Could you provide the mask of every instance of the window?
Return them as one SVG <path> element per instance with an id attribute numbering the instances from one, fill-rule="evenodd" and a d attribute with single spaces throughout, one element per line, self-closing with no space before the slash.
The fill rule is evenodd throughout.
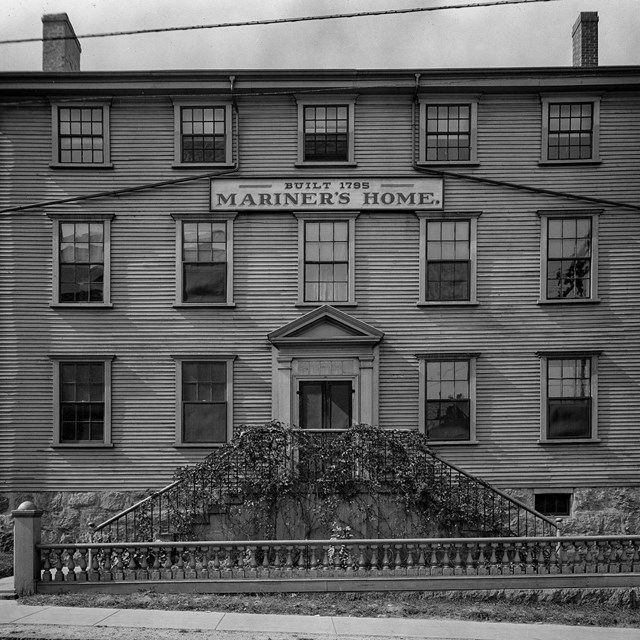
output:
<path id="1" fill-rule="evenodd" d="M 188 215 L 173 214 L 177 224 L 177 269 L 176 306 L 233 306 L 233 224 L 234 214 L 217 214 L 214 219 L 194 219 Z"/>
<path id="2" fill-rule="evenodd" d="M 336 96 L 325 99 L 298 98 L 298 127 L 299 141 L 298 164 L 354 164 L 354 117 L 355 99 L 350 97 L 344 98 Z"/>
<path id="3" fill-rule="evenodd" d="M 542 356 L 543 402 L 543 441 L 558 441 L 595 440 L 597 436 L 596 416 L 597 412 L 597 356 L 593 354 L 550 354 Z"/>
<path id="4" fill-rule="evenodd" d="M 599 99 L 592 97 L 580 97 L 548 96 L 542 98 L 543 135 L 542 146 L 542 162 L 555 163 L 578 162 L 591 162 L 599 160 Z"/>
<path id="5" fill-rule="evenodd" d="M 475 361 L 478 354 L 455 354 L 417 354 L 420 360 L 421 388 L 420 394 L 421 410 L 421 422 L 429 440 L 443 442 L 475 442 Z"/>
<path id="6" fill-rule="evenodd" d="M 197 102 L 174 100 L 174 117 L 175 139 L 174 167 L 192 167 L 198 165 L 204 165 L 227 166 L 232 164 L 232 109 L 231 104 L 205 104 Z"/>
<path id="7" fill-rule="evenodd" d="M 353 390 L 351 380 L 305 380 L 299 382 L 299 391 L 300 405 L 299 409 L 300 427 L 306 429 L 346 429 L 350 427 L 352 422 L 352 398 Z"/>
<path id="8" fill-rule="evenodd" d="M 420 283 L 420 295 L 419 304 L 476 304 L 476 238 L 478 213 L 448 213 L 446 219 L 442 219 L 442 213 L 418 212 L 421 230 L 420 237 L 421 246 Z"/>
<path id="9" fill-rule="evenodd" d="M 207 446 L 223 444 L 230 440 L 233 423 L 232 412 L 233 390 L 233 357 L 205 358 L 177 357 L 179 398 L 178 405 L 176 444 L 180 445 Z"/>
<path id="10" fill-rule="evenodd" d="M 543 264 L 541 300 L 547 302 L 573 302 L 596 301 L 597 251 L 597 213 L 591 212 L 577 213 L 573 215 L 540 212 L 542 223 L 542 245 L 541 249 Z"/>
<path id="11" fill-rule="evenodd" d="M 65 214 L 49 214 L 54 226 L 53 273 L 53 289 L 52 304 L 61 306 L 80 307 L 110 306 L 110 229 L 111 215 L 93 215 L 89 218 Z"/>
<path id="12" fill-rule="evenodd" d="M 50 356 L 54 363 L 54 445 L 78 445 L 91 446 L 111 444 L 110 404 L 111 386 L 111 362 L 114 356 Z"/>
<path id="13" fill-rule="evenodd" d="M 110 166 L 109 141 L 109 105 L 104 103 L 84 103 L 80 104 L 66 103 L 64 104 L 54 104 L 52 108 L 52 125 L 53 145 L 52 166 L 105 167 Z"/>
<path id="14" fill-rule="evenodd" d="M 477 162 L 477 99 L 470 100 L 466 97 L 451 96 L 440 98 L 430 98 L 421 102 L 420 107 L 420 162 L 425 163 L 444 164 L 453 163 L 468 164 Z"/>
<path id="15" fill-rule="evenodd" d="M 535 493 L 535 510 L 544 515 L 549 516 L 571 516 L 571 493 L 561 492 L 563 493 Z"/>
<path id="16" fill-rule="evenodd" d="M 299 221 L 300 287 L 299 304 L 306 305 L 330 303 L 335 304 L 355 304 L 354 295 L 354 264 L 355 254 L 354 239 L 356 214 L 340 214 L 340 219 L 327 219 L 325 214 L 297 214 Z"/>

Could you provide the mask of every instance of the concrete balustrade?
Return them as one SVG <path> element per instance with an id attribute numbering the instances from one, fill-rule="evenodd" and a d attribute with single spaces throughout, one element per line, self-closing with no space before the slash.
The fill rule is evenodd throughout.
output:
<path id="1" fill-rule="evenodd" d="M 640 536 L 600 536 L 554 537 L 309 540 L 204 541 L 62 544 L 40 544 L 40 512 L 30 503 L 24 503 L 14 514 L 16 525 L 16 589 L 20 594 L 88 589 L 125 592 L 147 587 L 167 591 L 195 590 L 205 592 L 369 590 L 543 588 L 581 586 L 634 586 L 640 576 Z"/>

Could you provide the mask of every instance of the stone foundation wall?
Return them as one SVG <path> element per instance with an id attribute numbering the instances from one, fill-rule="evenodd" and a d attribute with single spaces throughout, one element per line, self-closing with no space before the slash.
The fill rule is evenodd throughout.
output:
<path id="1" fill-rule="evenodd" d="M 45 512 L 42 521 L 44 542 L 55 543 L 88 541 L 90 528 L 88 522 L 100 523 L 145 497 L 147 492 L 106 491 L 102 492 L 54 492 L 8 493 L 0 494 L 0 539 L 10 534 L 13 527 L 11 511 L 28 499 Z M 619 488 L 583 488 L 574 490 L 571 516 L 562 518 L 561 529 L 563 534 L 598 535 L 605 534 L 640 534 L 640 486 Z M 509 490 L 511 495 L 532 506 L 534 502 L 534 490 Z"/>

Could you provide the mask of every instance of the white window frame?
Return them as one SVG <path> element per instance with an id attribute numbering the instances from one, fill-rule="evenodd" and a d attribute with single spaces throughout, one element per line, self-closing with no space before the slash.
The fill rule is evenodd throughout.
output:
<path id="1" fill-rule="evenodd" d="M 57 354 L 48 356 L 53 365 L 53 429 L 52 446 L 70 448 L 97 448 L 112 447 L 111 403 L 112 387 L 112 361 L 116 359 L 114 355 L 97 355 Z M 64 442 L 61 438 L 61 422 L 60 418 L 61 396 L 60 364 L 90 363 L 91 362 L 102 362 L 104 366 L 104 426 L 103 441 Z"/>
<path id="2" fill-rule="evenodd" d="M 175 439 L 174 446 L 182 448 L 218 448 L 232 440 L 234 430 L 233 415 L 234 386 L 233 381 L 235 355 L 175 355 L 171 357 L 175 360 L 176 372 L 176 398 Z M 182 379 L 183 362 L 226 362 L 226 392 L 225 399 L 227 406 L 226 417 L 227 425 L 226 442 L 199 442 L 193 443 L 184 441 L 183 434 Z"/>
<path id="3" fill-rule="evenodd" d="M 548 351 L 540 352 L 536 354 L 540 359 L 540 372 L 541 424 L 539 444 L 559 444 L 563 445 L 570 444 L 597 443 L 601 441 L 598 434 L 598 361 L 602 351 L 586 350 L 560 352 Z M 591 436 L 587 438 L 549 438 L 548 433 L 548 383 L 547 376 L 549 359 L 572 359 L 576 358 L 586 358 L 590 359 L 591 378 L 590 382 L 591 398 Z"/>
<path id="4" fill-rule="evenodd" d="M 430 352 L 414 354 L 419 362 L 419 429 L 422 434 L 427 434 L 426 389 L 427 361 L 443 362 L 454 361 L 467 361 L 469 365 L 469 440 L 429 440 L 429 444 L 440 445 L 473 445 L 478 444 L 476 432 L 476 395 L 477 363 L 480 353 L 460 352 Z"/>
<path id="5" fill-rule="evenodd" d="M 540 293 L 538 304 L 582 304 L 599 303 L 598 292 L 598 256 L 599 216 L 603 210 L 586 209 L 580 210 L 565 209 L 567 210 L 542 210 L 537 212 L 541 221 L 540 244 Z M 586 298 L 547 298 L 548 236 L 548 225 L 549 219 L 575 219 L 578 218 L 591 218 L 591 258 L 590 295 Z"/>
<path id="6" fill-rule="evenodd" d="M 106 101 L 77 101 L 61 102 L 51 101 L 52 115 L 52 142 L 51 147 L 52 153 L 51 158 L 50 167 L 55 168 L 86 169 L 97 169 L 112 168 L 110 149 L 110 102 Z M 59 147 L 59 121 L 58 112 L 60 108 L 101 108 L 103 116 L 103 163 L 74 163 L 60 162 Z"/>
<path id="7" fill-rule="evenodd" d="M 174 161 L 172 166 L 175 168 L 184 168 L 215 167 L 222 168 L 233 167 L 233 109 L 231 101 L 227 100 L 179 99 L 172 99 L 174 107 Z M 204 108 L 225 108 L 225 160 L 221 162 L 182 162 L 181 110 L 183 107 Z"/>
<path id="8" fill-rule="evenodd" d="M 298 297 L 296 306 L 303 307 L 316 307 L 329 304 L 334 307 L 342 307 L 357 306 L 355 295 L 355 256 L 356 234 L 356 221 L 360 212 L 293 212 L 298 221 Z M 310 221 L 325 222 L 348 222 L 349 239 L 348 276 L 348 301 L 305 301 L 305 223 Z"/>
<path id="9" fill-rule="evenodd" d="M 53 225 L 52 236 L 52 293 L 50 306 L 65 308 L 111 308 L 111 256 L 111 220 L 115 218 L 113 214 L 93 214 L 87 215 L 60 213 L 47 213 L 48 217 L 52 220 Z M 103 300 L 91 302 L 60 302 L 60 225 L 65 222 L 84 223 L 90 224 L 99 222 L 103 223 L 104 253 Z"/>
<path id="10" fill-rule="evenodd" d="M 176 241 L 175 254 L 176 258 L 175 297 L 174 308 L 235 307 L 233 287 L 234 279 L 234 257 L 233 252 L 234 244 L 233 239 L 234 223 L 237 213 L 233 212 L 227 213 L 217 212 L 209 216 L 200 214 L 182 213 L 175 213 L 171 214 L 176 223 Z M 184 222 L 222 222 L 226 222 L 226 243 L 227 265 L 226 294 L 226 300 L 218 302 L 183 302 L 183 248 L 182 243 Z"/>
<path id="11" fill-rule="evenodd" d="M 540 164 L 556 165 L 577 164 L 595 164 L 601 162 L 599 146 L 600 128 L 600 96 L 592 94 L 585 95 L 575 94 L 541 94 L 541 110 L 542 114 L 541 131 L 541 151 Z M 549 105 L 559 103 L 586 103 L 588 102 L 593 104 L 592 123 L 592 157 L 588 159 L 548 159 L 548 153 L 549 131 Z"/>
<path id="12" fill-rule="evenodd" d="M 478 306 L 477 295 L 477 232 L 478 220 L 482 212 L 455 212 L 417 211 L 416 214 L 419 219 L 420 227 L 419 268 L 419 298 L 416 306 Z M 470 267 L 469 300 L 427 300 L 427 222 L 456 221 L 469 221 L 470 235 Z"/>
<path id="13" fill-rule="evenodd" d="M 355 113 L 356 97 L 352 95 L 332 95 L 330 96 L 295 96 L 297 104 L 298 122 L 298 149 L 296 166 L 356 166 L 355 155 Z M 305 160 L 304 109 L 310 106 L 324 106 L 329 105 L 346 106 L 348 110 L 348 156 L 347 160 Z"/>
<path id="14" fill-rule="evenodd" d="M 479 96 L 460 94 L 452 94 L 450 95 L 442 95 L 426 96 L 419 98 L 419 154 L 418 165 L 478 165 L 477 118 Z M 427 130 L 426 125 L 427 107 L 432 106 L 442 106 L 447 104 L 456 105 L 470 105 L 470 160 L 427 160 Z"/>

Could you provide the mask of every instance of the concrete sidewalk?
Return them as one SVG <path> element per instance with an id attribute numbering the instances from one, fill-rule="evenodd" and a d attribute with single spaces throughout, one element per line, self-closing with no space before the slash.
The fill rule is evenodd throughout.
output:
<path id="1" fill-rule="evenodd" d="M 258 634 L 304 634 L 305 639 L 315 635 L 342 638 L 350 636 L 393 638 L 417 638 L 446 640 L 640 640 L 640 629 L 577 627 L 555 625 L 533 625 L 445 620 L 388 618 L 372 618 L 239 614 L 235 613 L 168 611 L 39 606 L 27 606 L 11 600 L 0 601 L 0 638 L 3 634 L 3 625 L 11 625 L 12 631 L 17 626 L 21 631 L 32 630 L 36 624 L 45 638 L 52 625 L 67 627 L 81 627 L 115 631 L 120 628 L 183 630 L 196 630 L 212 632 L 240 632 Z"/>

